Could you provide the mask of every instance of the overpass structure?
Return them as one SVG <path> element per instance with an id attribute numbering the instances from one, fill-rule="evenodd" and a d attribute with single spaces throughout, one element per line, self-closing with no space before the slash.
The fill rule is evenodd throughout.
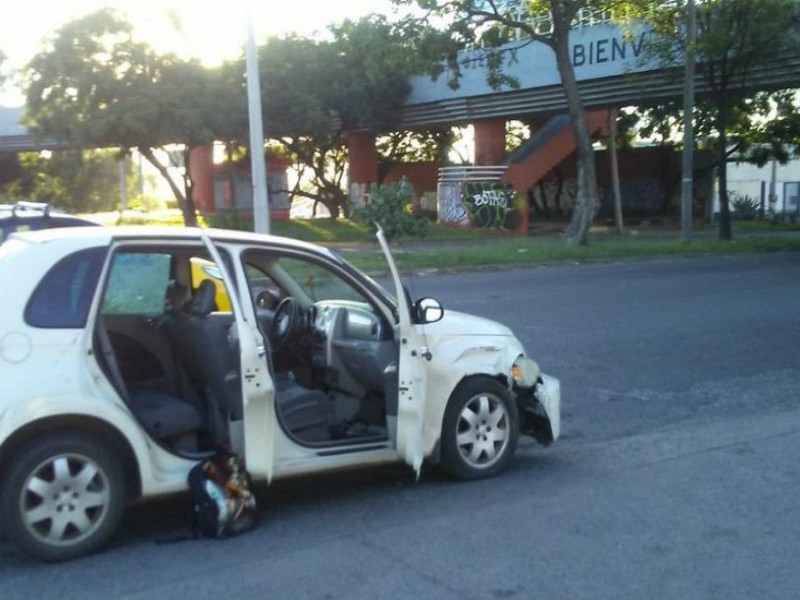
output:
<path id="1" fill-rule="evenodd" d="M 477 166 L 501 165 L 509 168 L 502 177 L 520 191 L 527 189 L 557 162 L 569 155 L 574 147 L 570 125 L 563 118 L 567 105 L 553 51 L 547 46 L 529 39 L 518 39 L 496 49 L 475 49 L 463 52 L 459 59 L 461 77 L 459 88 L 453 89 L 447 84 L 452 73 L 445 72 L 436 80 L 421 76 L 411 77 L 411 93 L 399 111 L 400 127 L 410 129 L 433 126 L 473 125 L 475 133 L 475 162 Z M 647 57 L 646 48 L 651 35 L 645 24 L 626 28 L 607 22 L 573 29 L 570 34 L 570 56 L 593 133 L 605 135 L 608 111 L 624 106 L 652 104 L 681 97 L 683 90 L 682 65 L 665 66 Z M 356 131 L 348 135 L 350 197 L 356 202 L 368 196 L 370 187 L 378 181 L 378 162 L 374 132 Z M 748 91 L 792 88 L 800 85 L 800 56 L 779 56 L 739 77 L 733 86 Z M 0 109 L 0 140 L 0 151 L 14 152 L 58 147 L 57 142 L 37 140 L 15 122 L 8 122 L 11 109 Z M 505 153 L 505 125 L 508 120 L 519 120 L 535 125 L 532 139 L 510 156 Z M 212 211 L 218 203 L 214 196 L 213 163 L 204 168 L 200 160 L 192 169 L 196 189 L 212 190 L 209 198 L 195 198 L 198 208 Z M 518 86 L 493 89 L 486 80 L 489 52 L 500 54 L 502 73 L 516 79 Z M 698 72 L 695 84 L 698 97 L 709 92 L 706 82 Z"/>
<path id="2" fill-rule="evenodd" d="M 448 84 L 454 73 L 446 71 L 436 80 L 420 76 L 411 78 L 412 91 L 399 112 L 401 126 L 410 129 L 434 126 L 471 125 L 475 128 L 475 166 L 503 166 L 499 180 L 511 186 L 507 204 L 512 205 L 512 192 L 526 192 L 554 167 L 574 151 L 574 137 L 566 113 L 568 108 L 552 48 L 531 39 L 518 39 L 498 48 L 465 50 L 459 57 L 459 86 L 453 90 Z M 570 33 L 569 52 L 592 134 L 600 138 L 608 134 L 609 112 L 627 106 L 643 106 L 683 98 L 683 64 L 663 65 L 646 51 L 653 33 L 645 23 L 622 27 L 610 21 L 573 29 Z M 730 84 L 730 89 L 749 92 L 785 89 L 800 86 L 800 54 L 792 56 L 779 56 L 738 75 Z M 376 181 L 377 165 L 370 165 L 369 159 L 376 160 L 374 152 L 359 146 L 370 142 L 360 132 L 350 148 L 352 158 L 358 157 L 359 167 L 350 172 L 351 200 L 366 193 L 370 181 Z M 532 137 L 510 155 L 505 154 L 505 125 L 508 120 L 519 120 L 532 126 Z M 487 69 L 491 59 L 499 57 L 501 73 L 514 79 L 517 85 L 494 88 L 487 83 Z M 443 193 L 439 188 L 440 213 L 464 215 L 470 211 L 460 207 L 441 207 L 442 198 L 456 198 L 452 190 Z M 699 68 L 695 78 L 696 97 L 701 98 L 711 91 Z M 497 190 L 492 189 L 492 202 L 497 203 Z M 788 29 L 786 35 L 797 35 Z"/>
<path id="3" fill-rule="evenodd" d="M 567 106 L 553 52 L 550 48 L 531 39 L 519 39 L 495 49 L 476 49 L 463 52 L 459 58 L 461 76 L 459 88 L 452 90 L 447 83 L 453 72 L 446 72 L 436 80 L 420 76 L 411 77 L 412 90 L 400 113 L 402 125 L 410 128 L 424 126 L 471 123 L 477 120 L 497 118 L 529 120 L 542 118 L 567 111 Z M 588 110 L 651 104 L 681 97 L 683 92 L 683 64 L 666 66 L 647 56 L 646 49 L 652 34 L 646 25 L 622 27 L 613 23 L 603 23 L 572 30 L 570 34 L 570 57 L 585 106 Z M 758 65 L 731 81 L 731 88 L 748 91 L 784 89 L 800 86 L 800 54 L 793 56 L 777 56 L 770 62 Z M 499 53 L 503 73 L 516 79 L 519 86 L 494 89 L 485 81 L 489 53 Z M 696 94 L 701 97 L 710 91 L 705 80 L 698 71 L 695 82 Z"/>

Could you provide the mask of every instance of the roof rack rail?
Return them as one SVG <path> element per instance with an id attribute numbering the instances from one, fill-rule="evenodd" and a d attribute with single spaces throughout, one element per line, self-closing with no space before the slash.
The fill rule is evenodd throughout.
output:
<path id="1" fill-rule="evenodd" d="M 28 201 L 18 201 L 13 205 L 12 212 L 12 216 L 17 216 L 22 213 L 33 212 L 40 213 L 45 217 L 49 216 L 52 207 L 49 203 Z"/>

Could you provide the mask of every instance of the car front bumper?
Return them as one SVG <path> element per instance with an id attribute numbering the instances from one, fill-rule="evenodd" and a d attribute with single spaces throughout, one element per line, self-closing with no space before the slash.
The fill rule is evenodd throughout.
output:
<path id="1" fill-rule="evenodd" d="M 533 436 L 540 443 L 548 445 L 560 437 L 560 405 L 561 401 L 560 382 L 557 378 L 545 374 L 541 374 L 536 384 L 530 388 L 516 388 L 515 392 L 520 413 L 521 433 Z"/>

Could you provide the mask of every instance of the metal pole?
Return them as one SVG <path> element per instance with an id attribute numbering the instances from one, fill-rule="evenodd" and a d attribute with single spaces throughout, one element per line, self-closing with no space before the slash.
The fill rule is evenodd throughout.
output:
<path id="1" fill-rule="evenodd" d="M 691 242 L 693 191 L 693 153 L 694 147 L 693 118 L 694 100 L 695 52 L 696 33 L 695 16 L 695 0 L 687 0 L 687 24 L 684 89 L 684 126 L 682 164 L 681 197 L 681 239 L 685 242 Z"/>
<path id="2" fill-rule="evenodd" d="M 253 199 L 254 231 L 258 233 L 270 233 L 270 222 L 264 148 L 264 139 L 261 104 L 260 81 L 257 55 L 252 24 L 252 18 L 249 18 L 246 52 L 246 70 L 249 122 L 251 165 Z"/>
<path id="3" fill-rule="evenodd" d="M 120 214 L 123 215 L 127 209 L 128 202 L 127 189 L 127 171 L 126 167 L 127 157 L 127 153 L 121 153 L 118 161 L 119 179 L 120 201 Z"/>
<path id="4" fill-rule="evenodd" d="M 773 156 L 771 167 L 771 176 L 769 186 L 769 212 L 770 218 L 774 218 L 776 212 L 777 204 L 776 184 L 777 168 L 777 159 Z M 785 205 L 783 212 L 785 212 Z"/>

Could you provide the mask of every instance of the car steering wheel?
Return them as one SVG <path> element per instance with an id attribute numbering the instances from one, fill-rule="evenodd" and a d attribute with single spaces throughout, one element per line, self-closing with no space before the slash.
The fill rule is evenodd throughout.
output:
<path id="1" fill-rule="evenodd" d="M 276 309 L 270 326 L 269 337 L 273 352 L 280 350 L 292 335 L 295 329 L 298 320 L 299 312 L 299 306 L 297 300 L 290 296 L 281 300 Z"/>

